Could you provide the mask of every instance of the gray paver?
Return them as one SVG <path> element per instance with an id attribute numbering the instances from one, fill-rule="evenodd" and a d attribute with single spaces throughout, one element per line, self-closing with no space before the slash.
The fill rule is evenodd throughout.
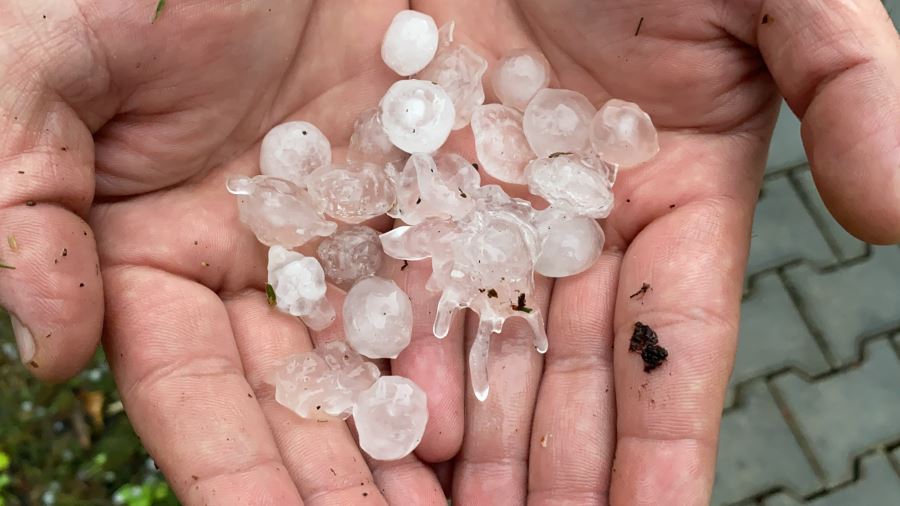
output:
<path id="1" fill-rule="evenodd" d="M 858 361 L 858 344 L 861 338 L 878 334 L 897 328 L 900 323 L 900 249 L 893 247 L 873 247 L 871 257 L 863 262 L 828 273 L 818 273 L 808 266 L 803 265 L 787 269 L 788 278 L 797 290 L 801 303 L 801 308 L 826 341 L 832 354 L 841 366 Z"/>
<path id="2" fill-rule="evenodd" d="M 900 503 L 900 483 L 886 455 L 882 453 L 876 453 L 862 458 L 859 480 L 842 487 L 829 491 L 828 493 L 804 503 L 800 503 L 785 494 L 777 494 L 765 500 L 763 504 L 767 506 L 792 506 L 803 504 L 810 506 L 885 506 Z"/>
<path id="3" fill-rule="evenodd" d="M 800 122 L 783 100 L 781 107 L 769 151 L 767 167 L 767 172 L 772 173 L 806 163 L 806 155 L 802 143 L 800 132 Z"/>
<path id="4" fill-rule="evenodd" d="M 874 445 L 900 439 L 900 361 L 888 339 L 879 339 L 867 345 L 866 360 L 859 366 L 815 382 L 809 383 L 792 373 L 775 378 L 775 385 L 824 473 L 827 486 L 835 486 L 852 479 L 852 462 L 855 457 Z"/>
<path id="5" fill-rule="evenodd" d="M 826 241 L 817 228 L 813 219 L 805 207 L 786 176 L 779 176 L 766 182 L 763 193 L 755 212 L 751 245 L 747 271 L 748 276 L 763 270 L 797 260 L 805 259 L 817 265 L 831 264 L 837 261 Z"/>
<path id="6" fill-rule="evenodd" d="M 729 388 L 739 383 L 761 375 L 765 375 L 790 366 L 796 367 L 811 376 L 829 371 L 828 363 L 805 324 L 777 274 L 769 273 L 759 276 L 755 281 L 753 290 L 744 301 L 742 305 L 738 350 Z"/>
<path id="7" fill-rule="evenodd" d="M 808 167 L 794 172 L 794 176 L 800 185 L 816 213 L 825 227 L 825 232 L 829 235 L 837 249 L 841 260 L 853 259 L 865 255 L 867 249 L 865 243 L 857 239 L 846 231 L 830 214 L 820 196 L 813 180 L 812 175 Z"/>
<path id="8" fill-rule="evenodd" d="M 724 505 L 743 500 L 767 489 L 786 487 L 800 494 L 807 495 L 819 490 L 821 485 L 798 445 L 764 382 L 760 380 L 751 383 L 746 386 L 740 407 L 729 411 L 724 415 L 721 428 L 717 470 L 712 505 Z"/>

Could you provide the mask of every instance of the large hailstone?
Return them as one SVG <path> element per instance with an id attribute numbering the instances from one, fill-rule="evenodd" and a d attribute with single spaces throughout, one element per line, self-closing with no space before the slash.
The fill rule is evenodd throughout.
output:
<path id="1" fill-rule="evenodd" d="M 658 153 L 659 149 L 657 132 L 649 115 L 636 104 L 612 98 L 596 114 L 591 123 L 590 136 L 592 145 L 598 156 L 606 162 L 619 165 L 622 169 L 638 165 L 650 159 Z"/>
<path id="2" fill-rule="evenodd" d="M 524 133 L 533 151 L 540 157 L 546 157 L 554 153 L 570 153 L 587 154 L 590 150 L 590 126 L 596 110 L 585 96 L 577 92 L 569 90 L 545 88 L 539 91 L 529 103 L 524 112 L 523 125 Z"/>
<path id="3" fill-rule="evenodd" d="M 303 418 L 319 420 L 327 420 L 331 417 L 348 418 L 361 393 L 371 387 L 380 375 L 379 369 L 373 364 L 366 361 L 343 341 L 330 341 L 309 352 L 289 356 L 275 372 L 272 381 L 277 402 L 290 409 Z"/>
<path id="4" fill-rule="evenodd" d="M 480 175 L 466 159 L 454 153 L 439 153 L 433 157 L 427 154 L 418 153 L 410 156 L 403 169 L 394 178 L 397 199 L 394 208 L 387 213 L 392 217 L 398 218 L 409 224 L 416 224 L 432 217 L 452 218 L 464 216 L 474 208 L 474 201 L 468 195 L 480 186 Z"/>
<path id="5" fill-rule="evenodd" d="M 308 192 L 324 213 L 345 223 L 356 224 L 381 215 L 392 207 L 395 197 L 393 187 L 383 167 L 372 164 L 340 166 L 335 165 L 323 167 L 317 170 L 307 178 Z"/>
<path id="6" fill-rule="evenodd" d="M 499 104 L 488 104 L 477 107 L 472 116 L 471 124 L 475 142 L 477 157 L 486 173 L 501 181 L 516 184 L 523 184 L 527 182 L 524 172 L 525 166 L 536 157 L 523 132 L 523 116 L 516 109 Z"/>
<path id="7" fill-rule="evenodd" d="M 273 246 L 268 253 L 268 282 L 273 288 L 276 298 L 276 304 L 279 309 L 294 316 L 300 317 L 307 326 L 314 330 L 324 329 L 334 321 L 336 315 L 333 307 L 326 297 L 326 286 L 324 272 L 318 260 L 286 249 L 280 246 Z"/>
<path id="8" fill-rule="evenodd" d="M 396 82 L 388 90 L 380 102 L 380 119 L 386 134 L 395 146 L 409 153 L 431 153 L 441 147 L 447 139 L 455 123 L 456 113 L 452 99 L 442 87 L 429 81 L 410 79 Z"/>
<path id="9" fill-rule="evenodd" d="M 228 180 L 227 188 L 230 193 L 238 195 L 239 219 L 252 230 L 260 242 L 268 246 L 279 245 L 290 248 L 299 246 L 314 238 L 331 235 L 337 228 L 336 224 L 326 220 L 313 200 L 306 191 L 287 181 L 275 177 L 260 175 L 252 178 L 246 177 L 233 177 Z"/>
<path id="10" fill-rule="evenodd" d="M 570 214 L 551 207 L 536 214 L 535 226 L 541 239 L 541 252 L 535 264 L 535 271 L 544 276 L 557 278 L 575 275 L 589 269 L 600 255 L 605 241 L 604 233 L 595 219 Z"/>
<path id="11" fill-rule="evenodd" d="M 396 358 L 410 343 L 413 319 L 411 302 L 407 294 L 393 281 L 378 277 L 368 277 L 357 282 L 347 294 L 343 308 L 343 322 L 347 341 L 356 351 L 370 358 Z"/>
<path id="12" fill-rule="evenodd" d="M 410 454 L 421 442 L 428 420 L 427 397 L 423 390 L 407 378 L 396 376 L 382 376 L 367 390 L 362 393 L 353 409 L 354 420 L 359 437 L 360 447 L 373 458 L 380 460 L 397 460 Z"/>
<path id="13" fill-rule="evenodd" d="M 305 185 L 305 178 L 317 168 L 331 163 L 332 156 L 330 143 L 320 130 L 310 123 L 302 121 L 295 121 L 281 124 L 271 129 L 263 139 L 261 146 L 260 161 L 261 174 L 280 178 L 291 182 L 301 187 Z"/>
<path id="14" fill-rule="evenodd" d="M 381 48 L 382 59 L 387 66 L 402 76 L 410 76 L 422 70 L 434 58 L 438 45 L 438 29 L 432 17 L 420 12 L 409 10 L 402 10 L 395 15 L 385 34 Z"/>
<path id="15" fill-rule="evenodd" d="M 360 279 L 374 274 L 381 265 L 383 256 L 378 233 L 371 228 L 363 225 L 357 225 L 340 230 L 332 236 L 325 239 L 319 244 L 317 255 L 321 262 L 324 271 L 327 277 L 338 286 L 345 287 Z"/>
<path id="16" fill-rule="evenodd" d="M 406 154 L 391 143 L 390 139 L 385 132 L 380 120 L 379 108 L 371 108 L 360 113 L 354 124 L 354 130 L 349 143 L 347 158 L 348 164 L 356 164 L 369 163 L 377 165 L 383 165 L 391 163 L 399 163 L 405 158 Z"/>
<path id="17" fill-rule="evenodd" d="M 549 62 L 540 51 L 532 49 L 516 49 L 509 52 L 497 62 L 490 75 L 493 90 L 502 104 L 523 111 L 538 91 L 547 87 L 549 83 L 551 74 Z"/>
<path id="18" fill-rule="evenodd" d="M 614 203 L 614 197 L 610 180 L 609 171 L 615 169 L 601 161 L 570 154 L 562 154 L 547 158 L 539 158 L 530 163 L 525 171 L 530 192 L 542 197 L 554 207 L 560 210 L 593 218 L 605 218 L 610 214 Z"/>

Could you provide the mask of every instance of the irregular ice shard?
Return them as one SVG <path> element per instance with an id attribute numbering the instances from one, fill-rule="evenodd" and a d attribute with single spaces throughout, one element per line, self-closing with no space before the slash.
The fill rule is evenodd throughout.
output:
<path id="1" fill-rule="evenodd" d="M 380 375 L 377 366 L 366 361 L 343 341 L 333 341 L 324 344 L 309 352 L 289 356 L 274 373 L 272 382 L 275 387 L 275 397 L 278 402 L 305 419 L 327 420 L 330 416 L 345 419 L 350 415 L 361 393 L 371 387 Z"/>
<path id="2" fill-rule="evenodd" d="M 380 119 L 386 133 L 393 144 L 407 153 L 431 153 L 441 147 L 447 139 L 455 121 L 456 113 L 452 99 L 443 88 L 429 81 L 410 79 L 396 82 L 388 90 L 380 102 Z"/>
<path id="3" fill-rule="evenodd" d="M 603 162 L 569 154 L 565 154 L 549 158 L 539 158 L 530 163 L 526 170 L 530 193 L 541 196 L 557 209 L 576 215 L 581 215 L 593 218 L 605 218 L 610 214 L 614 203 L 614 197 L 606 166 Z"/>
<path id="4" fill-rule="evenodd" d="M 352 166 L 341 166 L 335 165 L 323 167 L 317 170 L 307 178 L 309 192 L 321 210 L 331 217 L 350 224 L 360 223 L 383 214 L 392 207 L 395 197 L 393 187 L 383 167 L 371 164 L 363 164 Z"/>
<path id="5" fill-rule="evenodd" d="M 263 139 L 261 146 L 260 159 L 261 174 L 280 178 L 291 182 L 301 187 L 305 185 L 305 178 L 317 168 L 331 163 L 332 156 L 330 143 L 320 130 L 310 123 L 302 121 L 295 121 L 281 124 L 271 129 Z"/>
<path id="6" fill-rule="evenodd" d="M 381 51 L 382 59 L 387 66 L 402 76 L 409 76 L 418 72 L 426 66 L 435 55 L 438 45 L 438 29 L 433 19 L 426 14 L 411 10 L 404 10 L 397 13 L 389 26 L 382 42 Z"/>
<path id="7" fill-rule="evenodd" d="M 525 166 L 536 157 L 524 134 L 522 114 L 513 108 L 498 104 L 488 104 L 477 107 L 472 116 L 472 127 L 478 159 L 486 173 L 501 181 L 517 184 L 526 184 L 524 172 Z"/>
<path id="8" fill-rule="evenodd" d="M 532 49 L 516 49 L 511 51 L 498 61 L 490 75 L 493 90 L 502 104 L 523 111 L 537 92 L 547 87 L 550 80 L 550 64 L 540 51 Z"/>
<path id="9" fill-rule="evenodd" d="M 378 460 L 397 460 L 411 453 L 421 441 L 428 421 L 427 399 L 425 393 L 411 380 L 397 376 L 383 376 L 378 379 L 374 385 L 360 395 L 357 403 L 353 410 L 353 415 L 359 437 L 360 447 L 372 457 Z"/>
<path id="10" fill-rule="evenodd" d="M 343 320 L 347 342 L 359 353 L 370 358 L 396 358 L 410 343 L 413 320 L 412 306 L 408 295 L 392 280 L 373 276 L 360 280 L 351 288 L 345 300 L 343 310 Z"/>
<path id="11" fill-rule="evenodd" d="M 582 94 L 569 90 L 545 88 L 539 91 L 524 110 L 523 131 L 533 151 L 540 157 L 546 157 L 554 153 L 566 152 L 580 154 L 588 154 L 590 150 L 590 125 L 596 110 L 587 98 Z"/>
<path id="12" fill-rule="evenodd" d="M 448 153 L 438 154 L 433 159 L 430 155 L 418 153 L 411 155 L 403 169 L 395 178 L 397 199 L 394 208 L 387 214 L 411 224 L 416 224 L 428 218 L 447 218 L 460 217 L 470 212 L 474 205 L 473 199 L 468 197 L 468 193 L 478 188 L 480 177 L 472 165 L 459 155 Z"/>
<path id="13" fill-rule="evenodd" d="M 375 274 L 382 262 L 383 254 L 378 232 L 369 227 L 362 225 L 357 225 L 340 230 L 332 236 L 323 240 L 317 250 L 317 255 L 321 262 L 324 271 L 327 277 L 338 286 L 345 287 L 364 277 Z"/>
<path id="14" fill-rule="evenodd" d="M 325 273 L 317 260 L 286 249 L 280 246 L 274 246 L 269 250 L 268 267 L 268 282 L 274 290 L 278 309 L 301 318 L 307 326 L 314 330 L 321 330 L 333 322 L 336 315 L 333 307 L 326 297 Z"/>
<path id="15" fill-rule="evenodd" d="M 541 252 L 535 264 L 536 273 L 550 277 L 566 277 L 585 271 L 593 265 L 601 253 L 605 240 L 603 232 L 596 220 L 592 218 L 570 214 L 551 207 L 543 211 L 538 211 L 535 225 L 541 238 Z"/>
<path id="16" fill-rule="evenodd" d="M 275 177 L 259 175 L 252 178 L 246 177 L 234 177 L 228 180 L 227 187 L 229 192 L 238 196 L 239 219 L 252 230 L 259 241 L 268 246 L 280 245 L 289 248 L 297 247 L 316 237 L 323 237 L 332 234 L 337 228 L 335 223 L 325 220 L 315 203 L 306 191 L 287 181 Z"/>
<path id="17" fill-rule="evenodd" d="M 612 98 L 596 114 L 592 120 L 590 134 L 593 147 L 599 157 L 608 163 L 617 164 L 622 168 L 628 168 L 642 163 L 652 158 L 659 150 L 657 132 L 649 115 L 636 104 Z"/>
<path id="18" fill-rule="evenodd" d="M 358 164 L 369 163 L 382 166 L 391 163 L 401 163 L 407 155 L 391 143 L 390 139 L 385 132 L 380 120 L 380 114 L 378 108 L 370 108 L 360 114 L 354 124 L 354 130 L 349 143 L 347 158 L 349 164 Z"/>

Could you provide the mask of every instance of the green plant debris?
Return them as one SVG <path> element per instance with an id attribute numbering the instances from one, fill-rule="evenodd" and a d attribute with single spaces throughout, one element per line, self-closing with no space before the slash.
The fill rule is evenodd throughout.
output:
<path id="1" fill-rule="evenodd" d="M 153 18 L 151 22 L 151 23 L 155 23 L 160 17 L 164 8 L 165 8 L 166 4 L 166 0 L 159 0 L 157 4 Z"/>
<path id="2" fill-rule="evenodd" d="M 267 302 L 269 306 L 276 306 L 277 302 L 276 294 L 272 285 L 267 283 L 265 287 L 266 296 L 267 298 Z"/>

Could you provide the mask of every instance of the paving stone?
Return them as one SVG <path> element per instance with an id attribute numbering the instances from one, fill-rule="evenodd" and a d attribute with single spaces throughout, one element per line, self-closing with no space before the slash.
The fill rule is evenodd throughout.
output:
<path id="1" fill-rule="evenodd" d="M 794 506 L 802 504 L 806 506 L 883 506 L 900 503 L 900 481 L 886 455 L 882 453 L 876 453 L 865 457 L 861 461 L 860 477 L 857 481 L 832 490 L 825 494 L 803 503 L 799 502 L 785 494 L 777 494 L 765 500 L 763 504 L 767 506 Z"/>
<path id="2" fill-rule="evenodd" d="M 837 260 L 808 212 L 786 176 L 780 176 L 770 180 L 764 185 L 763 193 L 755 212 L 751 245 L 747 271 L 748 276 L 763 270 L 797 260 L 805 259 L 817 265 L 833 264 Z"/>
<path id="3" fill-rule="evenodd" d="M 755 279 L 753 290 L 742 304 L 738 349 L 734 369 L 729 385 L 729 390 L 741 382 L 793 366 L 812 376 L 829 371 L 828 363 L 795 307 L 777 274 L 768 272 Z"/>
<path id="4" fill-rule="evenodd" d="M 900 31 L 900 0 L 885 0 L 884 3 L 887 10 L 893 20 L 894 24 L 898 31 Z"/>
<path id="5" fill-rule="evenodd" d="M 808 166 L 794 173 L 794 175 L 819 218 L 824 226 L 824 232 L 838 250 L 838 254 L 841 260 L 846 260 L 864 256 L 867 250 L 866 244 L 848 233 L 831 215 L 821 198 L 811 175 Z"/>
<path id="6" fill-rule="evenodd" d="M 877 335 L 900 327 L 900 248 L 889 247 L 872 247 L 872 255 L 868 260 L 826 273 L 817 273 L 806 264 L 786 269 L 788 279 L 796 289 L 801 302 L 800 309 L 809 319 L 815 330 L 819 331 L 827 343 L 832 355 L 841 366 L 858 361 L 858 344 L 863 337 Z"/>
<path id="7" fill-rule="evenodd" d="M 834 486 L 852 480 L 852 460 L 873 445 L 897 440 L 900 435 L 900 360 L 888 339 L 877 339 L 867 346 L 865 360 L 858 366 L 810 384 L 791 372 L 775 379 L 775 384 L 793 418 L 825 475 L 827 487 Z"/>
<path id="8" fill-rule="evenodd" d="M 800 122 L 783 100 L 770 146 L 767 167 L 767 173 L 772 173 L 787 169 L 805 163 L 807 159 L 803 146 L 800 131 Z"/>
<path id="9" fill-rule="evenodd" d="M 821 488 L 820 484 L 764 382 L 760 380 L 746 385 L 740 406 L 725 413 L 721 427 L 718 461 L 712 504 L 717 505 L 731 504 L 751 497 L 768 489 L 784 487 L 806 496 Z"/>

